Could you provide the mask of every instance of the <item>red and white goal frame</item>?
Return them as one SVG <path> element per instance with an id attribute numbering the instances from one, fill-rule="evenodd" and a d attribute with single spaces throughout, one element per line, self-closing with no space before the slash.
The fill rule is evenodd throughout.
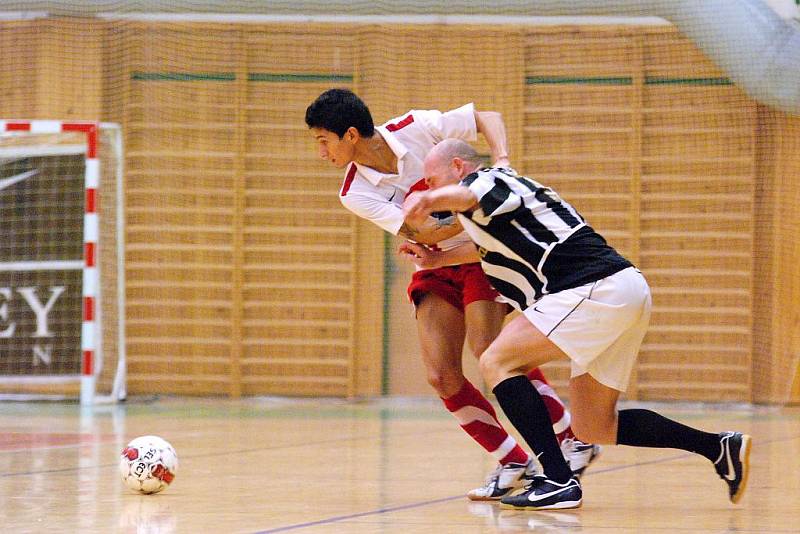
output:
<path id="1" fill-rule="evenodd" d="M 98 209 L 100 199 L 101 169 L 99 153 L 101 123 L 87 121 L 32 120 L 0 120 L 0 134 L 12 132 L 37 134 L 82 133 L 85 137 L 85 159 L 83 239 L 82 282 L 82 326 L 80 336 L 80 402 L 85 405 L 92 404 L 100 400 L 97 394 L 97 381 L 98 365 L 102 357 L 99 302 L 101 282 L 100 278 L 98 248 L 100 233 Z M 120 319 L 120 342 L 117 366 L 112 390 L 105 400 L 115 401 L 125 398 L 124 317 L 124 304 L 122 304 L 122 315 Z M 116 129 L 118 147 L 117 180 L 119 184 L 116 193 L 118 247 L 118 258 L 124 258 L 122 234 L 124 224 L 121 179 L 121 138 L 118 125 L 102 123 L 103 128 Z M 124 263 L 117 273 L 120 304 L 124 301 Z M 63 264 L 74 263 L 68 261 Z"/>

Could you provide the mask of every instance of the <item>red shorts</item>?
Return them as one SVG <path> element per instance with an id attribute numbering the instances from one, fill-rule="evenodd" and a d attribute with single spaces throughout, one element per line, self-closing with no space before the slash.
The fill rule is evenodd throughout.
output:
<path id="1" fill-rule="evenodd" d="M 407 290 L 409 299 L 417 306 L 426 293 L 432 293 L 444 299 L 459 310 L 463 312 L 466 305 L 481 300 L 496 301 L 499 296 L 498 292 L 491 286 L 479 263 L 471 263 L 418 271 L 414 273 Z"/>

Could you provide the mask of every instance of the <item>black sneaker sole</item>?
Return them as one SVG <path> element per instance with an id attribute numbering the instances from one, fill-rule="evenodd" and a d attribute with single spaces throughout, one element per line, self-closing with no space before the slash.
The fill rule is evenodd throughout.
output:
<path id="1" fill-rule="evenodd" d="M 739 451 L 739 458 L 741 465 L 742 478 L 736 493 L 730 497 L 731 502 L 735 504 L 739 502 L 745 491 L 749 476 L 749 461 L 751 449 L 751 439 L 749 435 L 743 433 L 741 447 Z"/>

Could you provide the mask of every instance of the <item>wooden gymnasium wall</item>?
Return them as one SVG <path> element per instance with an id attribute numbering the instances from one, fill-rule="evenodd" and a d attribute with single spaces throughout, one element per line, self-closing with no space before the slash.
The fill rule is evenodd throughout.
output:
<path id="1" fill-rule="evenodd" d="M 131 25 L 122 29 L 125 97 L 121 119 L 126 132 L 127 286 L 127 331 L 129 363 L 128 385 L 131 392 L 161 391 L 183 393 L 232 393 L 232 377 L 237 371 L 234 339 L 241 334 L 235 275 L 242 267 L 234 247 L 241 207 L 237 205 L 236 191 L 242 174 L 237 171 L 244 151 L 237 150 L 238 104 L 236 82 L 238 33 L 226 29 Z"/>
<path id="2" fill-rule="evenodd" d="M 563 193 L 609 240 L 642 269 L 653 289 L 654 308 L 651 324 L 627 395 L 638 399 L 750 400 L 752 353 L 753 204 L 755 177 L 755 129 L 757 108 L 687 41 L 671 30 L 588 30 L 572 32 L 529 32 L 526 42 L 526 86 L 525 169 Z"/>
<path id="3" fill-rule="evenodd" d="M 798 356 L 798 181 L 800 122 L 752 103 L 673 28 L 595 27 L 504 28 L 503 39 L 469 27 L 442 27 L 153 23 L 85 20 L 0 21 L 0 116 L 19 118 L 73 118 L 110 120 L 123 124 L 126 146 L 128 387 L 131 393 L 351 395 L 380 393 L 384 355 L 395 365 L 392 381 L 424 383 L 424 376 L 409 376 L 402 358 L 418 360 L 413 319 L 388 282 L 404 285 L 407 272 L 386 254 L 383 233 L 348 214 L 336 200 L 342 173 L 319 160 L 302 119 L 307 103 L 331 86 L 352 87 L 367 99 L 378 122 L 415 107 L 449 108 L 470 101 L 505 114 L 516 167 L 563 192 L 611 242 L 640 265 L 653 286 L 654 316 L 628 395 L 633 398 L 785 402 L 789 397 Z M 564 385 L 568 368 L 558 363 L 550 371 L 557 385 Z M 391 321 L 384 346 L 382 318 L 386 310 Z"/>
<path id="4" fill-rule="evenodd" d="M 330 28 L 298 30 L 286 25 L 268 32 L 250 26 L 134 25 L 126 27 L 128 101 L 124 106 L 128 161 L 129 382 L 131 391 L 163 390 L 185 393 L 354 395 L 357 391 L 354 356 L 356 343 L 355 300 L 356 224 L 338 205 L 336 194 L 341 174 L 318 161 L 302 117 L 306 104 L 330 84 L 353 85 L 353 39 Z"/>

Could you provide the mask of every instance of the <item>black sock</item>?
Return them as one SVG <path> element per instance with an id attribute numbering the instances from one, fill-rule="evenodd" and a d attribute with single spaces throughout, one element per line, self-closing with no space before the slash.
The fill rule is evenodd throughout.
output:
<path id="1" fill-rule="evenodd" d="M 572 473 L 564 458 L 553 430 L 547 409 L 539 393 L 526 376 L 521 375 L 504 380 L 495 387 L 493 391 L 502 409 L 508 418 L 537 456 L 548 478 L 559 483 L 565 483 L 572 477 Z"/>
<path id="2" fill-rule="evenodd" d="M 721 447 L 718 435 L 698 430 L 669 419 L 649 410 L 641 409 L 629 409 L 619 411 L 617 439 L 617 444 L 644 447 L 681 449 L 699 454 L 714 462 L 720 455 Z"/>

